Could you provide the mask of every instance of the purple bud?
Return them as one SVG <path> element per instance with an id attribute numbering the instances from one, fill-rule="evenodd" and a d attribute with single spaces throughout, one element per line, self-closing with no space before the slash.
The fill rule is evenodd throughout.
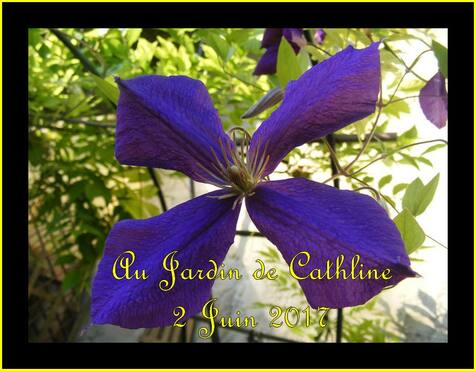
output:
<path id="1" fill-rule="evenodd" d="M 320 28 L 318 29 L 317 29 L 314 36 L 315 40 L 316 43 L 320 45 L 323 44 L 324 41 L 326 36 L 326 32 L 321 28 Z"/>

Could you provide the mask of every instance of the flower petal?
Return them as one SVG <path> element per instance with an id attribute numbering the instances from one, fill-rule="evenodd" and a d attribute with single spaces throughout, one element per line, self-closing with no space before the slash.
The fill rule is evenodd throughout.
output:
<path id="1" fill-rule="evenodd" d="M 280 44 L 281 37 L 283 34 L 283 29 L 281 28 L 266 28 L 263 34 L 263 38 L 261 43 L 261 47 L 263 48 L 267 48 L 271 46 L 275 46 Z"/>
<path id="2" fill-rule="evenodd" d="M 427 119 L 440 129 L 444 127 L 446 124 L 448 116 L 448 98 L 446 88 L 444 75 L 440 72 L 439 72 L 431 78 L 421 90 L 419 97 L 420 105 Z"/>
<path id="3" fill-rule="evenodd" d="M 283 35 L 289 42 L 293 48 L 296 54 L 299 52 L 300 48 L 304 47 L 307 43 L 304 37 L 303 29 L 299 28 L 283 28 Z"/>
<path id="4" fill-rule="evenodd" d="M 278 46 L 272 46 L 267 49 L 258 62 L 254 72 L 252 73 L 255 75 L 271 75 L 276 73 L 277 66 Z"/>
<path id="5" fill-rule="evenodd" d="M 292 149 L 309 141 L 314 140 L 340 129 L 351 123 L 361 119 L 374 112 L 379 91 L 380 75 L 380 60 L 377 42 L 364 49 L 357 50 L 350 46 L 328 59 L 311 68 L 297 80 L 288 84 L 282 105 L 258 128 L 252 139 L 250 153 L 258 151 L 261 156 L 267 142 L 267 153 L 270 157 L 264 176 L 269 174 Z"/>
<path id="6" fill-rule="evenodd" d="M 335 308 L 360 305 L 372 298 L 387 286 L 396 284 L 404 278 L 415 276 L 410 266 L 399 231 L 381 206 L 369 196 L 342 190 L 301 178 L 294 178 L 285 180 L 261 183 L 255 190 L 256 194 L 246 200 L 249 215 L 259 230 L 269 238 L 278 248 L 288 264 L 299 252 L 306 251 L 311 255 L 310 263 L 303 268 L 294 263 L 295 272 L 302 278 L 315 268 L 326 269 L 326 260 L 334 261 L 340 254 L 344 254 L 344 267 L 349 272 L 349 267 L 352 257 L 359 254 L 364 265 L 364 273 L 368 269 L 377 269 L 381 272 L 390 267 L 392 276 L 390 280 L 331 279 L 314 280 L 308 279 L 298 280 L 309 303 L 314 308 L 321 306 Z"/>
<path id="7" fill-rule="evenodd" d="M 92 291 L 92 322 L 96 324 L 112 324 L 127 328 L 155 327 L 172 325 L 177 318 L 173 313 L 174 307 L 183 306 L 186 312 L 181 322 L 197 313 L 210 297 L 213 280 L 204 279 L 182 280 L 178 274 L 185 268 L 192 268 L 194 272 L 198 269 L 206 271 L 212 267 L 208 260 L 213 259 L 219 267 L 234 240 L 236 224 L 239 213 L 239 207 L 232 211 L 233 199 L 229 198 L 220 200 L 208 197 L 223 195 L 225 191 L 219 190 L 186 202 L 158 216 L 142 220 L 124 220 L 115 224 L 107 239 L 104 254 L 93 282 Z M 132 269 L 145 270 L 149 277 L 145 280 L 127 279 L 118 280 L 113 277 L 112 270 L 116 257 L 131 249 L 137 255 Z M 171 273 L 163 268 L 163 258 L 174 250 L 178 251 L 175 257 L 180 265 L 177 271 L 177 279 L 173 288 L 169 291 L 163 291 L 157 286 L 161 280 L 171 280 Z M 123 275 L 124 269 L 118 269 L 118 276 Z"/>
<path id="8" fill-rule="evenodd" d="M 211 178 L 204 167 L 216 175 L 216 171 L 210 164 L 215 160 L 210 148 L 215 151 L 220 161 L 224 161 L 218 140 L 225 144 L 231 140 L 223 131 L 219 116 L 205 87 L 200 81 L 182 76 L 142 76 L 128 80 L 116 79 L 121 91 L 117 111 L 116 146 L 116 157 L 121 164 L 179 170 L 199 182 Z"/>

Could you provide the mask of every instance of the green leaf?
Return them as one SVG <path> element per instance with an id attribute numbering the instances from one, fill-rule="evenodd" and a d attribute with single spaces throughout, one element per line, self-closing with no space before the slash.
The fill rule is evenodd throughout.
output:
<path id="1" fill-rule="evenodd" d="M 226 40 L 220 36 L 214 33 L 210 32 L 207 37 L 208 42 L 212 48 L 216 51 L 217 54 L 223 61 L 227 61 L 229 58 L 229 50 L 230 48 Z"/>
<path id="2" fill-rule="evenodd" d="M 277 66 L 277 74 L 281 87 L 285 87 L 289 81 L 297 79 L 301 74 L 301 68 L 297 57 L 292 47 L 286 39 L 282 37 L 279 47 L 278 51 Z"/>
<path id="3" fill-rule="evenodd" d="M 157 46 L 157 42 L 150 42 L 143 38 L 139 38 L 136 49 L 134 54 L 140 66 L 144 71 L 148 71 L 150 67 L 150 63 L 154 57 L 156 51 L 161 50 Z M 163 44 L 161 45 L 166 47 Z"/>
<path id="4" fill-rule="evenodd" d="M 44 154 L 44 150 L 42 149 L 40 145 L 36 145 L 36 143 L 32 146 L 30 142 L 28 151 L 29 161 L 31 164 L 35 166 L 41 164 L 42 158 Z"/>
<path id="5" fill-rule="evenodd" d="M 110 101 L 116 105 L 118 101 L 119 97 L 119 89 L 115 86 L 103 79 L 95 75 L 92 75 L 93 78 L 97 86 L 100 90 Z"/>
<path id="6" fill-rule="evenodd" d="M 72 270 L 67 273 L 62 282 L 62 288 L 65 292 L 79 285 L 80 281 L 81 283 L 82 276 L 81 272 L 78 270 Z"/>
<path id="7" fill-rule="evenodd" d="M 72 263 L 77 260 L 75 256 L 71 254 L 66 254 L 68 255 L 63 255 L 57 258 L 56 260 L 56 264 L 59 265 L 63 265 Z"/>
<path id="8" fill-rule="evenodd" d="M 437 174 L 424 188 L 422 191 L 423 192 L 416 215 L 422 214 L 424 212 L 431 202 L 433 198 L 437 188 L 439 181 L 439 174 Z"/>
<path id="9" fill-rule="evenodd" d="M 406 207 L 403 211 L 394 218 L 394 222 L 399 230 L 399 231 L 404 242 L 407 253 L 410 254 L 418 249 L 423 243 L 425 239 L 425 235 L 424 232 L 410 211 Z"/>
<path id="10" fill-rule="evenodd" d="M 446 77 L 444 78 L 448 78 L 448 49 L 436 41 L 434 39 L 432 42 L 432 47 L 435 57 L 437 58 L 440 72 Z"/>
<path id="11" fill-rule="evenodd" d="M 90 234 L 86 233 L 79 236 L 78 236 L 77 240 L 78 244 L 78 248 L 82 256 L 83 260 L 87 263 L 92 263 L 96 260 L 96 255 L 92 242 L 94 238 L 95 237 Z"/>
<path id="12" fill-rule="evenodd" d="M 414 216 L 418 207 L 419 199 L 421 192 L 424 187 L 424 185 L 420 179 L 416 178 L 413 182 L 409 184 L 404 195 L 402 202 L 402 208 L 408 208 Z"/>
<path id="13" fill-rule="evenodd" d="M 321 62 L 324 60 L 329 58 L 329 56 L 319 49 L 312 45 L 305 45 L 303 49 L 309 53 L 314 59 L 319 61 Z"/>
<path id="14" fill-rule="evenodd" d="M 407 187 L 409 185 L 406 183 L 401 183 L 394 186 L 393 191 L 393 195 L 395 195 Z"/>
<path id="15" fill-rule="evenodd" d="M 426 164 L 428 166 L 433 167 L 433 166 L 432 162 L 424 157 L 420 156 L 422 157 L 416 157 L 416 160 L 419 162 Z"/>
<path id="16" fill-rule="evenodd" d="M 74 202 L 78 197 L 84 193 L 87 183 L 85 180 L 81 180 L 71 185 L 67 193 L 71 202 Z"/>
<path id="17" fill-rule="evenodd" d="M 311 65 L 311 61 L 310 60 L 309 55 L 305 50 L 301 50 L 298 54 L 297 56 L 298 62 L 299 65 L 301 70 L 301 74 L 308 70 L 309 69 Z"/>
<path id="18" fill-rule="evenodd" d="M 408 155 L 403 153 L 400 153 L 400 156 L 402 156 L 402 158 L 399 162 L 403 164 L 407 164 L 415 167 L 415 168 L 419 169 L 419 167 L 418 163 L 413 156 Z"/>
<path id="19" fill-rule="evenodd" d="M 354 126 L 356 130 L 359 141 L 363 139 L 366 133 L 366 128 L 368 121 L 369 120 L 364 119 L 362 120 L 360 120 L 354 123 Z"/>
<path id="20" fill-rule="evenodd" d="M 39 29 L 34 28 L 30 28 L 29 30 L 28 28 L 28 32 L 29 46 L 30 44 L 33 48 L 34 47 L 42 41 L 41 33 Z"/>
<path id="21" fill-rule="evenodd" d="M 394 102 L 385 108 L 385 114 L 388 116 L 393 116 L 399 118 L 401 118 L 401 114 L 404 113 L 410 113 L 410 109 L 409 105 L 406 101 L 402 100 Z"/>
<path id="22" fill-rule="evenodd" d="M 157 206 L 149 202 L 146 202 L 135 199 L 130 199 L 122 201 L 122 206 L 136 219 L 140 219 L 150 217 L 159 214 L 159 210 Z"/>
<path id="23" fill-rule="evenodd" d="M 415 125 L 413 127 L 402 134 L 401 134 L 400 138 L 405 139 L 416 139 L 418 136 L 418 132 Z"/>
<path id="24" fill-rule="evenodd" d="M 411 35 L 395 33 L 395 34 L 390 35 L 386 38 L 386 42 L 403 41 L 413 40 L 415 37 Z"/>
<path id="25" fill-rule="evenodd" d="M 126 37 L 128 44 L 129 47 L 131 47 L 139 38 L 142 31 L 142 29 L 140 28 L 133 28 L 127 30 Z"/>
<path id="26" fill-rule="evenodd" d="M 380 179 L 378 184 L 379 188 L 381 188 L 385 186 L 386 184 L 390 183 L 392 179 L 392 175 L 390 174 L 385 176 Z"/>
<path id="27" fill-rule="evenodd" d="M 255 30 L 251 29 L 245 29 L 238 29 L 232 30 L 229 36 L 228 37 L 229 40 L 238 44 L 242 44 L 248 41 L 252 35 L 250 34 Z"/>
<path id="28" fill-rule="evenodd" d="M 409 209 L 414 216 L 418 216 L 424 212 L 431 202 L 433 198 L 437 188 L 439 180 L 439 173 L 426 185 L 424 185 L 419 178 L 415 179 L 408 187 L 404 196 L 402 206 Z"/>
<path id="29" fill-rule="evenodd" d="M 99 179 L 93 179 L 89 182 L 85 188 L 85 192 L 87 197 L 90 201 L 92 201 L 97 197 L 104 197 L 105 201 L 109 203 L 111 196 L 110 191 L 105 185 L 103 180 Z"/>
<path id="30" fill-rule="evenodd" d="M 446 146 L 446 144 L 441 143 L 432 146 L 426 149 L 422 154 L 423 155 L 432 152 L 441 148 L 447 147 Z"/>

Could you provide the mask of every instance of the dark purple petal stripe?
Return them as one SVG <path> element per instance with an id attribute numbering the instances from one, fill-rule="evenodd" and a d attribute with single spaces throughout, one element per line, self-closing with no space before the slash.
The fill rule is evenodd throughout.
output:
<path id="1" fill-rule="evenodd" d="M 350 46 L 328 59 L 315 66 L 302 75 L 299 79 L 288 84 L 282 105 L 260 126 L 253 136 L 250 149 L 251 153 L 257 151 L 262 152 L 265 143 L 268 142 L 268 152 L 270 159 L 264 175 L 271 173 L 279 163 L 292 149 L 305 143 L 319 138 L 342 128 L 373 113 L 375 109 L 380 86 L 380 60 L 377 42 L 364 49 L 357 50 Z"/>
<path id="2" fill-rule="evenodd" d="M 200 81 L 182 76 L 143 76 L 127 80 L 116 79 L 121 90 L 117 110 L 116 147 L 115 147 L 116 157 L 121 164 L 179 170 L 199 182 L 211 177 L 202 167 L 217 173 L 210 165 L 214 158 L 210 149 L 214 149 L 218 157 L 223 160 L 219 144 L 219 138 L 225 144 L 230 140 L 223 130 L 219 116 L 205 87 Z"/>
<path id="3" fill-rule="evenodd" d="M 359 254 L 366 268 L 377 268 L 381 271 L 389 267 L 393 276 L 392 280 L 345 280 L 341 279 L 323 280 L 299 280 L 300 284 L 310 305 L 314 308 L 321 306 L 336 308 L 360 305 L 372 298 L 387 286 L 394 285 L 405 278 L 415 276 L 410 266 L 399 231 L 382 207 L 370 197 L 349 191 L 339 190 L 329 186 L 301 178 L 261 183 L 255 190 L 256 194 L 246 199 L 246 203 L 249 214 L 257 228 L 277 246 L 288 264 L 295 255 L 302 251 L 308 251 L 312 258 L 307 267 L 297 267 L 296 271 L 303 277 L 316 267 L 325 270 L 327 258 L 334 262 L 339 254 L 344 254 L 346 263 L 343 267 L 349 269 L 349 264 L 354 254 Z"/>
<path id="4" fill-rule="evenodd" d="M 209 259 L 215 260 L 218 266 L 222 263 L 230 246 L 234 240 L 236 224 L 240 208 L 232 209 L 233 199 L 218 200 L 207 196 L 223 195 L 224 191 L 220 190 L 188 201 L 158 216 L 143 220 L 124 220 L 115 224 L 107 239 L 104 253 L 92 286 L 92 323 L 97 324 L 112 324 L 127 328 L 157 327 L 172 325 L 176 318 L 173 314 L 175 306 L 183 306 L 186 311 L 185 320 L 200 311 L 204 303 L 210 298 L 213 281 L 196 279 L 185 281 L 178 277 L 174 289 L 166 292 L 159 290 L 158 283 L 164 279 L 170 280 L 170 273 L 163 269 L 162 264 L 164 257 L 172 251 L 177 250 L 176 258 L 180 264 L 179 271 L 185 268 L 208 270 L 211 266 Z M 135 268 L 140 270 L 145 269 L 150 276 L 147 280 L 116 280 L 112 275 L 113 263 L 118 256 L 128 250 L 132 250 L 136 255 Z"/>

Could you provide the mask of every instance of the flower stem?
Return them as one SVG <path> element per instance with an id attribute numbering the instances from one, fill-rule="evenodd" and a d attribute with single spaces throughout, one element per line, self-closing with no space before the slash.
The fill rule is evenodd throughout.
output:
<path id="1" fill-rule="evenodd" d="M 89 60 L 82 52 L 81 50 L 72 44 L 68 35 L 57 29 L 52 28 L 48 30 L 50 30 L 71 52 L 81 63 L 86 70 L 100 77 L 102 77 L 99 71 Z"/>
<path id="2" fill-rule="evenodd" d="M 389 156 L 411 147 L 423 144 L 425 144 L 437 142 L 441 142 L 445 144 L 448 144 L 446 140 L 440 139 L 433 139 L 435 140 L 430 140 L 419 142 L 418 142 L 403 146 L 390 152 L 386 154 L 383 154 L 365 165 L 361 168 L 350 174 L 350 176 L 354 176 L 374 163 L 378 161 L 386 158 Z"/>
<path id="3" fill-rule="evenodd" d="M 382 105 L 382 82 L 380 79 L 380 93 L 379 98 L 377 115 L 373 124 L 370 134 L 367 136 L 365 141 L 360 151 L 359 152 L 351 162 L 345 166 L 344 170 L 345 174 L 350 168 L 360 157 L 365 151 L 372 140 L 373 137 L 376 131 L 379 119 L 380 118 L 383 106 Z"/>
<path id="4" fill-rule="evenodd" d="M 149 167 L 147 169 L 154 184 L 157 189 L 157 192 L 160 203 L 161 204 L 162 212 L 164 212 L 168 210 L 166 203 L 161 187 L 154 169 Z"/>
<path id="5" fill-rule="evenodd" d="M 405 67 L 407 71 L 411 73 L 416 77 L 422 81 L 426 83 L 428 81 L 427 80 L 423 78 L 413 71 L 412 69 L 415 63 L 415 61 L 413 62 L 411 67 L 407 66 L 407 64 L 392 50 L 388 44 L 388 43 L 385 42 L 383 43 L 387 51 L 388 51 Z M 417 57 L 418 58 L 423 54 L 427 52 L 427 51 L 431 51 L 431 49 L 424 51 L 420 56 Z"/>
<path id="6" fill-rule="evenodd" d="M 328 134 L 325 139 L 331 154 L 331 166 L 332 174 L 334 175 L 338 174 L 338 166 L 339 168 L 337 157 L 335 153 L 335 142 L 332 134 Z M 338 307 L 337 312 L 336 335 L 336 343 L 341 343 L 342 339 L 343 325 L 343 309 Z M 340 183 L 338 178 L 336 177 L 333 182 L 335 188 L 339 189 Z"/>

